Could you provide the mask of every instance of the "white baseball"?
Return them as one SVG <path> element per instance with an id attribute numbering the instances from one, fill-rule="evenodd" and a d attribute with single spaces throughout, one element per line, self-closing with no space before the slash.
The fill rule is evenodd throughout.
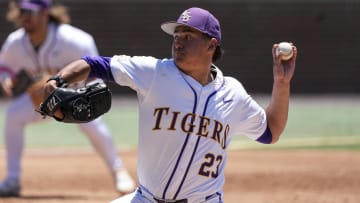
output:
<path id="1" fill-rule="evenodd" d="M 291 44 L 287 42 L 282 42 L 278 44 L 278 48 L 276 50 L 277 57 L 280 53 L 282 54 L 282 58 L 281 59 L 285 61 L 291 59 L 291 58 L 293 55 L 293 49 Z"/>

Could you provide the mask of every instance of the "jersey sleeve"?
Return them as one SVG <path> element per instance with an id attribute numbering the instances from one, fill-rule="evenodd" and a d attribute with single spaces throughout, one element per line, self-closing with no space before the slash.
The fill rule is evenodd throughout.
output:
<path id="1" fill-rule="evenodd" d="M 242 134 L 248 137 L 253 140 L 257 140 L 266 130 L 267 126 L 266 114 L 264 109 L 255 102 L 249 94 L 248 96 L 245 100 L 245 102 L 241 108 L 240 109 L 240 113 L 239 118 L 242 124 L 239 128 L 240 132 L 240 134 Z"/>
<path id="2" fill-rule="evenodd" d="M 161 61 L 153 57 L 145 56 L 136 56 L 132 57 L 125 55 L 117 55 L 111 58 L 110 64 L 112 73 L 116 83 L 123 86 L 127 86 L 133 89 L 139 94 L 145 95 L 148 90 L 151 86 L 156 74 L 157 68 L 157 64 Z"/>
<path id="3" fill-rule="evenodd" d="M 247 137 L 253 140 L 258 140 L 259 142 L 263 142 L 263 139 L 259 138 L 265 133 L 267 133 L 267 122 L 265 110 L 247 93 L 242 84 L 234 79 L 228 79 L 229 85 L 234 86 L 237 91 L 235 95 L 234 94 L 234 98 L 237 102 L 236 105 L 236 109 L 233 114 L 234 121 L 236 122 L 231 125 L 235 127 L 235 134 L 242 135 Z"/>
<path id="4" fill-rule="evenodd" d="M 10 54 L 9 53 L 8 41 L 5 41 L 1 49 L 0 54 L 0 66 L 9 66 L 9 61 L 11 61 L 11 57 L 12 58 Z"/>
<path id="5" fill-rule="evenodd" d="M 17 30 L 17 31 L 10 34 L 5 41 L 1 48 L 0 55 L 0 66 L 9 68 L 14 72 L 12 73 L 17 73 L 22 67 L 19 66 L 19 58 L 18 56 L 22 53 L 18 54 L 23 50 L 19 50 L 19 40 L 16 40 L 18 35 L 22 35 L 21 30 Z"/>
<path id="6" fill-rule="evenodd" d="M 88 78 L 100 78 L 106 81 L 114 82 L 114 80 L 113 76 L 111 72 L 110 66 L 110 62 L 111 58 L 110 57 L 96 56 L 85 56 L 81 58 L 89 64 L 91 68 Z"/>

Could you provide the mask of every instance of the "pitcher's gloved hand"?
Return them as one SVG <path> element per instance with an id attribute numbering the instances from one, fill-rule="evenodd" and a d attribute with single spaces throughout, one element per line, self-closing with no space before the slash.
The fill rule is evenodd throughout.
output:
<path id="1" fill-rule="evenodd" d="M 61 87 L 55 89 L 40 105 L 38 111 L 41 115 L 45 116 L 52 116 L 55 120 L 68 123 L 82 123 L 89 122 L 97 118 L 101 115 L 109 111 L 111 107 L 111 103 L 112 95 L 110 90 L 105 83 L 94 83 L 81 88 L 66 88 L 66 83 L 58 85 Z"/>

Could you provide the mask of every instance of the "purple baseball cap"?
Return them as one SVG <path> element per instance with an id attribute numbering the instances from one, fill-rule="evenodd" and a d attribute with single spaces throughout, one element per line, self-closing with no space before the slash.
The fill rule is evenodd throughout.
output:
<path id="1" fill-rule="evenodd" d="M 181 25 L 188 26 L 217 39 L 219 46 L 221 43 L 221 30 L 219 22 L 209 11 L 200 8 L 194 7 L 193 7 L 184 11 L 179 17 L 177 21 L 172 21 L 166 22 L 161 24 L 161 29 L 168 34 L 173 35 L 176 27 Z"/>
<path id="2" fill-rule="evenodd" d="M 33 11 L 41 11 L 39 10 L 50 8 L 52 4 L 52 0 L 21 0 L 19 4 L 20 9 L 32 10 Z"/>

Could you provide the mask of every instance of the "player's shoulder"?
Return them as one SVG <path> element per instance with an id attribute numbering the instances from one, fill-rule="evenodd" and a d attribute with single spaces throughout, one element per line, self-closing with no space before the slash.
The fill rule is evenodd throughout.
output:
<path id="1" fill-rule="evenodd" d="M 224 76 L 225 83 L 231 84 L 234 85 L 238 85 L 236 86 L 241 85 L 242 86 L 241 82 L 237 79 L 231 76 Z"/>
<path id="2" fill-rule="evenodd" d="M 225 86 L 229 88 L 233 88 L 241 91 L 245 91 L 245 89 L 242 83 L 237 79 L 233 77 L 229 76 L 224 76 L 225 84 Z"/>
<path id="3" fill-rule="evenodd" d="M 112 56 L 113 60 L 115 60 L 121 62 L 130 60 L 143 61 L 157 61 L 158 59 L 152 56 L 138 56 L 122 55 L 114 55 Z"/>
<path id="4" fill-rule="evenodd" d="M 112 57 L 112 61 L 115 63 L 121 63 L 119 64 L 126 63 L 130 63 L 137 66 L 144 66 L 155 67 L 162 61 L 152 56 L 138 56 L 120 55 L 115 55 Z"/>
<path id="5" fill-rule="evenodd" d="M 62 33 L 74 34 L 80 36 L 85 36 L 92 37 L 89 33 L 79 28 L 69 24 L 59 24 L 58 27 L 58 31 Z"/>
<path id="6" fill-rule="evenodd" d="M 173 61 L 170 59 L 161 59 L 151 56 L 136 56 L 120 55 L 116 55 L 114 56 L 113 56 L 110 63 L 111 67 L 122 68 L 128 68 L 136 70 L 141 70 L 143 74 L 144 73 L 149 74 L 156 72 L 165 74 L 168 73 L 173 72 L 177 69 L 176 68 Z"/>
<path id="7" fill-rule="evenodd" d="M 22 28 L 20 28 L 10 33 L 6 39 L 4 43 L 4 46 L 10 47 L 14 47 L 15 45 L 15 47 L 19 45 L 21 45 L 22 42 L 21 42 L 23 38 L 25 35 L 25 30 Z"/>
<path id="8" fill-rule="evenodd" d="M 64 40 L 74 42 L 83 42 L 85 43 L 94 40 L 92 35 L 79 28 L 76 27 L 69 24 L 59 24 L 57 30 L 58 36 L 62 38 Z"/>

